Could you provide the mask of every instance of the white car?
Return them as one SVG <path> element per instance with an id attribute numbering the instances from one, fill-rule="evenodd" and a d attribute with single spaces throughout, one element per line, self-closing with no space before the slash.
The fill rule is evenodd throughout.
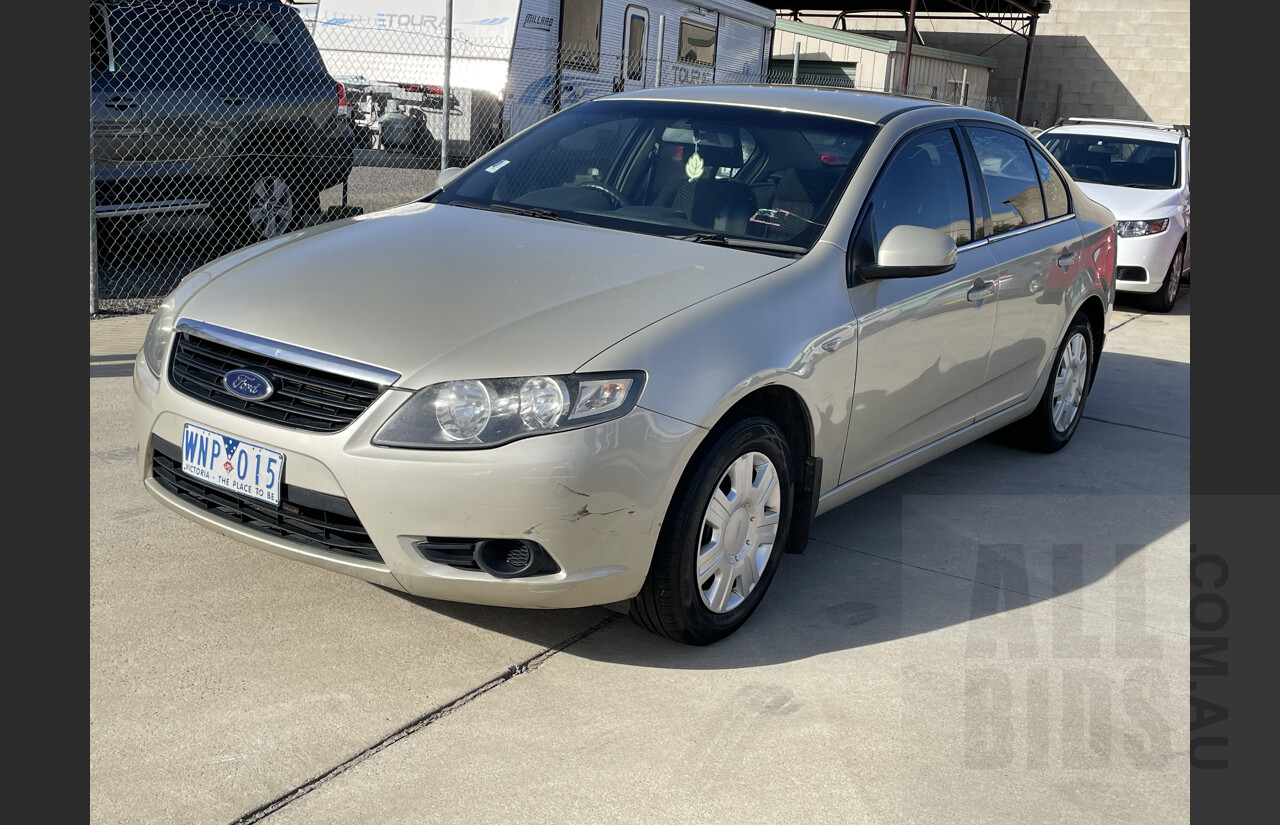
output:
<path id="1" fill-rule="evenodd" d="M 1152 311 L 1167 312 L 1173 308 L 1180 283 L 1190 281 L 1190 126 L 1118 119 L 1068 118 L 1036 136 L 1092 199 L 1108 207 L 1116 216 L 1117 242 L 1116 291 L 1137 294 Z"/>

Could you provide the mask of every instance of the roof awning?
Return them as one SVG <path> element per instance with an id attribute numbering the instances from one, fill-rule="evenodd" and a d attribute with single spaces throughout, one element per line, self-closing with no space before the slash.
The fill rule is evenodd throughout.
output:
<path id="1" fill-rule="evenodd" d="M 809 23 L 816 19 L 830 19 L 832 29 L 847 30 L 849 19 L 894 16 L 903 18 L 906 30 L 906 47 L 899 90 L 907 90 L 912 46 L 917 37 L 915 23 L 919 19 L 981 19 L 1023 38 L 1026 44 L 1014 120 L 1021 121 L 1025 91 L 1037 19 L 1051 9 L 1051 0 L 871 0 L 867 2 L 823 3 L 798 3 L 793 6 L 774 6 L 778 17 L 799 21 L 803 15 Z"/>

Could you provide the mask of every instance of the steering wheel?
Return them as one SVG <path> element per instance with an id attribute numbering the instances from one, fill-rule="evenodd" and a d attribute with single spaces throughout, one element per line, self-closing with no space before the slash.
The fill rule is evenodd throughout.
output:
<path id="1" fill-rule="evenodd" d="M 591 181 L 575 184 L 583 188 L 598 190 L 610 198 L 614 209 L 630 205 L 629 202 L 622 194 L 612 187 L 603 183 Z"/>

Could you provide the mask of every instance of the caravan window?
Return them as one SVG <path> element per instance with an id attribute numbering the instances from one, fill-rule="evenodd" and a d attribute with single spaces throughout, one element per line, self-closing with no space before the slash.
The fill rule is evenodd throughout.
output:
<path id="1" fill-rule="evenodd" d="M 678 57 L 679 62 L 711 67 L 715 62 L 716 40 L 717 35 L 714 29 L 685 20 L 681 20 L 679 40 Z"/>
<path id="2" fill-rule="evenodd" d="M 645 31 L 647 24 L 647 11 L 628 5 L 625 38 L 627 54 L 627 80 L 643 80 L 646 38 Z"/>
<path id="3" fill-rule="evenodd" d="M 598 72 L 600 57 L 600 39 L 602 8 L 602 0 L 564 0 L 561 29 L 562 56 L 565 67 L 588 72 Z"/>

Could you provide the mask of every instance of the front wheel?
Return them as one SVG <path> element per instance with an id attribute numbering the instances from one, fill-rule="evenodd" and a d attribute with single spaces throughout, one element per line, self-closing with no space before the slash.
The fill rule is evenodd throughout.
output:
<path id="1" fill-rule="evenodd" d="M 1090 389 L 1097 355 L 1092 328 L 1085 317 L 1077 316 L 1070 326 L 1056 353 L 1053 372 L 1037 406 L 1031 414 L 1007 427 L 1005 433 L 1009 441 L 1020 448 L 1046 453 L 1058 451 L 1068 443 L 1079 425 Z"/>
<path id="2" fill-rule="evenodd" d="M 1176 298 L 1182 279 L 1182 273 L 1184 254 L 1184 246 L 1179 246 L 1171 261 L 1159 291 L 1151 294 L 1148 298 L 1148 307 L 1154 311 L 1164 313 L 1170 312 L 1175 304 Z"/>
<path id="3" fill-rule="evenodd" d="M 680 485 L 664 522 L 646 583 L 630 605 L 631 616 L 640 626 L 678 642 L 695 645 L 708 645 L 733 633 L 743 625 L 761 601 L 775 573 L 786 544 L 793 517 L 794 489 L 793 461 L 785 437 L 771 420 L 754 416 L 737 423 L 718 436 L 714 443 Z"/>

